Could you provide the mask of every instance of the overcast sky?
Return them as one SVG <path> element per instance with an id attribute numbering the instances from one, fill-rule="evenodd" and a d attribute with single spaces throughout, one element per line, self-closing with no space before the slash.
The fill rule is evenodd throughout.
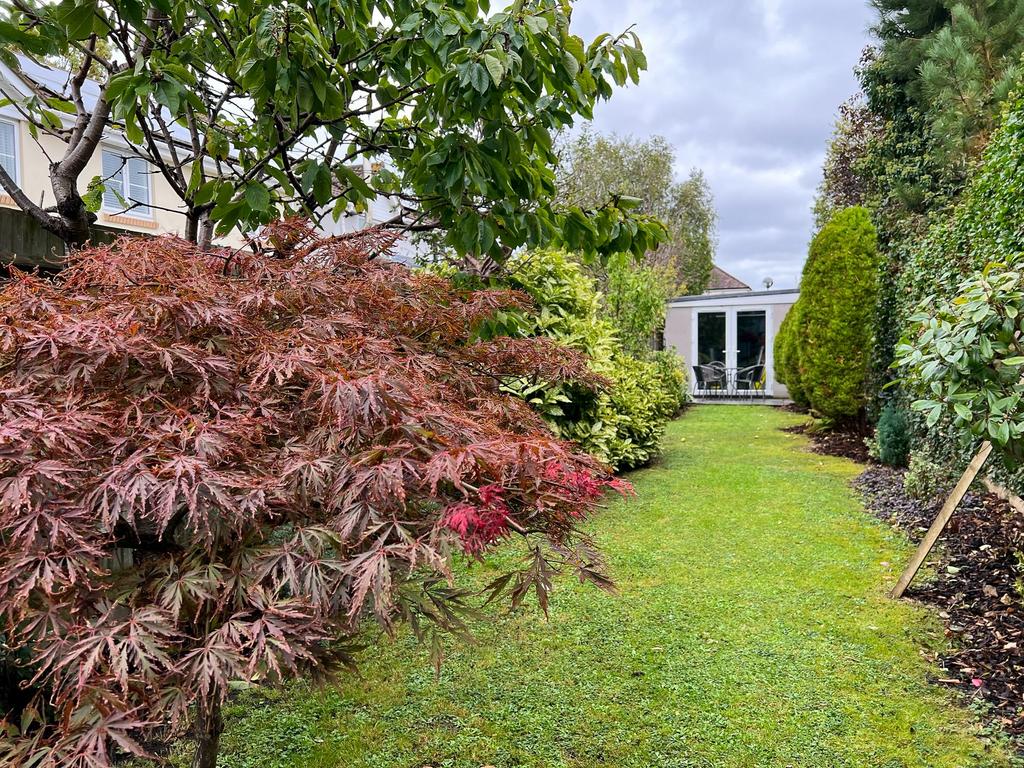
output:
<path id="1" fill-rule="evenodd" d="M 576 0 L 573 30 L 588 41 L 602 31 L 620 31 L 635 23 L 650 65 L 639 86 L 619 91 L 595 113 L 596 130 L 645 137 L 661 133 L 677 150 L 677 175 L 683 178 L 691 167 L 703 168 L 710 181 L 719 217 L 717 264 L 759 290 L 764 277 L 774 277 L 776 289 L 796 286 L 812 229 L 811 209 L 826 145 L 838 105 L 857 90 L 853 70 L 868 39 L 872 19 L 867 0 Z"/>

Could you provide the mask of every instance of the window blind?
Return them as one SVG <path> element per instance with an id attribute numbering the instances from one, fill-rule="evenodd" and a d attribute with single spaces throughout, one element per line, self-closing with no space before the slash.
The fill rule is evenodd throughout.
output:
<path id="1" fill-rule="evenodd" d="M 105 187 L 103 198 L 103 206 L 105 210 L 146 217 L 151 216 L 150 175 L 148 165 L 144 159 L 135 157 L 127 157 L 112 151 L 102 150 L 102 169 Z"/>
<path id="2" fill-rule="evenodd" d="M 0 165 L 16 183 L 19 179 L 17 151 L 17 124 L 0 120 Z"/>

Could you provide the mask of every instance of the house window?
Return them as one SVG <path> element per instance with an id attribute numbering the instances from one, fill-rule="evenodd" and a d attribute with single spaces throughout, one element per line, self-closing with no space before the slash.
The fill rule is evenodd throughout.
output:
<path id="1" fill-rule="evenodd" d="M 19 180 L 17 146 L 17 125 L 12 122 L 0 120 L 0 164 L 16 184 Z"/>
<path id="2" fill-rule="evenodd" d="M 151 217 L 150 174 L 147 162 L 142 158 L 127 156 L 108 150 L 102 150 L 102 166 L 104 186 L 103 207 L 105 211 L 143 217 Z"/>

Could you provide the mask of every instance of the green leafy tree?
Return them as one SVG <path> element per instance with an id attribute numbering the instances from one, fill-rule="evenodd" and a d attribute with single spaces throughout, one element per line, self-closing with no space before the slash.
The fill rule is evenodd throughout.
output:
<path id="1" fill-rule="evenodd" d="M 608 199 L 624 197 L 638 201 L 638 211 L 665 222 L 669 236 L 659 247 L 647 253 L 643 261 L 644 265 L 667 270 L 674 278 L 673 290 L 682 293 L 701 293 L 706 286 L 714 262 L 716 216 L 713 199 L 706 179 L 701 171 L 695 169 L 685 181 L 677 182 L 674 178 L 675 151 L 664 137 L 655 136 L 646 140 L 596 134 L 588 128 L 558 147 L 560 161 L 557 174 L 558 196 L 565 204 L 591 208 Z M 604 275 L 598 272 L 599 283 L 605 291 Z"/>
<path id="2" fill-rule="evenodd" d="M 951 296 L 959 280 L 978 266 L 974 253 L 962 245 L 937 249 L 936 242 L 952 235 L 952 222 L 979 155 L 990 140 L 993 122 L 1018 70 L 1024 31 L 1019 0 L 872 0 L 879 17 L 874 29 L 878 44 L 866 50 L 857 70 L 867 110 L 857 120 L 871 131 L 838 136 L 828 155 L 821 198 L 817 210 L 820 225 L 841 206 L 843 200 L 868 207 L 877 231 L 880 259 L 871 388 L 875 394 L 869 408 L 876 415 L 884 403 L 882 388 L 892 383 L 894 350 L 919 300 L 927 296 Z M 989 185 L 989 193 L 1006 201 L 1003 192 L 1015 186 L 1013 174 L 1004 170 L 1002 180 Z M 950 443 L 950 433 L 918 428 L 916 438 L 927 433 L 940 449 Z M 901 403 L 906 399 L 896 390 L 891 398 Z M 829 174 L 839 170 L 839 184 Z"/>
<path id="3" fill-rule="evenodd" d="M 996 337 L 999 321 L 1018 309 L 1005 306 L 1018 288 L 1005 284 L 1002 275 L 1019 268 L 1018 254 L 1024 251 L 1024 179 L 1018 171 L 1024 161 L 1024 95 L 1010 99 L 969 186 L 950 216 L 938 220 L 910 253 L 896 290 L 903 301 L 899 313 L 914 320 L 904 324 L 899 360 L 905 380 L 901 384 L 915 399 L 931 402 L 929 408 L 920 407 L 912 425 L 916 452 L 925 452 L 930 461 L 953 469 L 964 465 L 988 431 L 988 421 L 980 425 L 987 408 L 1002 400 L 1001 359 L 1008 356 L 987 345 L 1007 342 Z M 950 380 L 936 383 L 944 389 L 957 379 L 962 382 L 953 394 L 987 393 L 991 384 L 994 399 L 988 403 L 960 400 L 961 406 L 971 409 L 957 420 L 956 400 L 948 393 L 937 399 L 931 389 L 932 379 L 949 376 Z M 972 333 L 976 343 L 984 335 L 990 338 L 983 348 L 970 351 L 970 360 L 957 359 L 951 366 L 953 345 L 962 344 L 963 335 Z M 1024 486 L 1024 475 L 1018 470 L 1006 475 L 998 466 L 995 470 L 1001 481 L 1019 492 Z M 978 317 L 966 310 L 967 296 L 976 294 L 979 285 L 987 285 L 992 294 L 972 306 Z M 937 329 L 927 334 L 933 318 Z M 941 360 L 934 368 L 925 366 L 934 360 Z M 937 334 L 942 338 L 942 351 L 937 346 Z M 987 384 L 981 376 L 993 377 Z"/>
<path id="4" fill-rule="evenodd" d="M 905 316 L 915 313 L 920 302 L 930 297 L 953 296 L 963 280 L 978 273 L 991 261 L 1003 261 L 1024 248 L 1024 179 L 1018 171 L 1024 161 L 1024 96 L 1018 95 L 1006 104 L 1000 126 L 994 133 L 968 187 L 949 216 L 939 219 L 909 253 L 897 288 L 903 299 L 900 312 Z"/>
<path id="5" fill-rule="evenodd" d="M 800 383 L 812 408 L 833 420 L 854 417 L 862 413 L 868 399 L 868 373 L 874 336 L 875 303 L 877 290 L 877 264 L 876 233 L 866 208 L 854 207 L 841 212 L 825 225 L 812 242 L 801 282 L 801 305 L 797 337 Z"/>
<path id="6" fill-rule="evenodd" d="M 37 135 L 58 138 L 68 149 L 49 168 L 55 206 L 47 209 L 32 200 L 0 168 L 0 186 L 40 225 L 74 245 L 86 240 L 93 214 L 81 196 L 79 178 L 109 125 L 116 125 L 142 157 L 148 159 L 180 198 L 189 239 L 204 242 L 237 226 L 248 231 L 290 212 L 356 211 L 381 194 L 396 196 L 404 208 L 390 225 L 405 231 L 437 230 L 466 268 L 483 275 L 495 271 L 513 248 L 553 242 L 584 252 L 646 252 L 658 246 L 661 226 L 606 199 L 590 207 L 556 204 L 552 135 L 578 118 L 590 118 L 596 101 L 610 97 L 614 86 L 636 81 L 646 62 L 636 34 L 602 35 L 588 43 L 570 32 L 571 0 L 524 0 L 496 13 L 479 0 L 377 0 L 357 4 L 340 0 L 259 1 L 240 4 L 186 0 L 63 0 L 53 3 L 0 5 L 0 55 L 9 67 L 20 68 L 16 55 L 62 57 L 80 62 L 61 91 L 28 78 L 29 98 L 7 93 Z M 369 177 L 353 170 L 352 163 L 383 161 Z M 92 87 L 86 78 L 100 69 Z"/>
<path id="7" fill-rule="evenodd" d="M 640 358 L 649 355 L 654 335 L 664 327 L 667 303 L 675 284 L 672 277 L 665 268 L 636 264 L 631 257 L 625 254 L 617 254 L 609 258 L 606 269 L 606 285 L 602 301 L 607 311 L 607 316 L 615 329 L 620 348 L 627 354 Z"/>
<path id="8" fill-rule="evenodd" d="M 866 204 L 872 192 L 869 175 L 864 167 L 868 161 L 875 142 L 882 136 L 883 127 L 881 119 L 872 112 L 862 95 L 858 94 L 840 106 L 832 137 L 826 151 L 822 182 L 819 186 L 814 208 L 816 229 L 820 229 L 839 211 L 849 207 Z"/>

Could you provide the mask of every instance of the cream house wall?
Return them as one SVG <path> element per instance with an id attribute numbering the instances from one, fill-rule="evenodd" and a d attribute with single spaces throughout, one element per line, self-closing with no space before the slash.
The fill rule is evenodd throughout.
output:
<path id="1" fill-rule="evenodd" d="M 134 211 L 120 213 L 101 210 L 98 214 L 98 224 L 126 231 L 153 235 L 166 234 L 183 235 L 186 223 L 185 209 L 180 199 L 160 172 L 154 166 L 149 177 L 151 212 L 149 216 L 142 216 Z M 55 204 L 48 172 L 49 157 L 59 158 L 65 153 L 66 145 L 55 137 L 40 134 L 38 140 L 32 137 L 27 122 L 0 113 L 0 120 L 17 125 L 17 153 L 19 186 L 33 202 L 40 203 L 44 208 Z M 129 155 L 128 145 L 111 138 L 104 141 L 93 154 L 79 178 L 80 191 L 84 193 L 90 180 L 97 176 L 102 177 L 102 149 Z M 238 247 L 244 243 L 242 235 L 234 230 L 227 236 L 216 241 L 220 244 Z M 0 191 L 0 206 L 18 208 L 11 197 Z"/>

